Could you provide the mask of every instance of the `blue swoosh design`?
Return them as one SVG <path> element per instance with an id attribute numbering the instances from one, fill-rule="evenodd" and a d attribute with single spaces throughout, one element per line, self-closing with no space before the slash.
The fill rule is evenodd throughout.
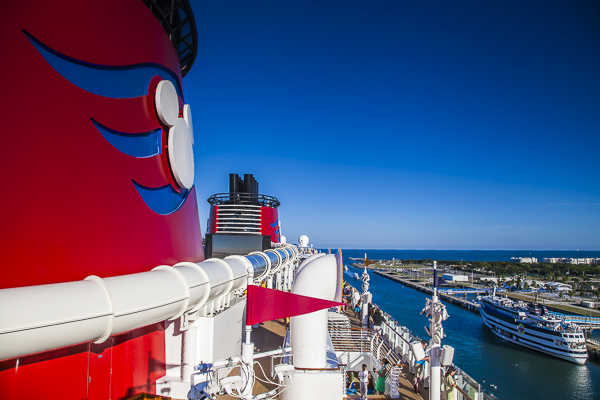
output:
<path id="1" fill-rule="evenodd" d="M 170 184 L 156 188 L 152 188 L 144 186 L 133 180 L 132 181 L 135 187 L 145 203 L 150 209 L 156 213 L 163 215 L 171 214 L 179 210 L 185 202 L 191 190 L 191 188 L 182 193 L 177 192 Z"/>
<path id="2" fill-rule="evenodd" d="M 148 132 L 138 133 L 126 133 L 113 130 L 99 123 L 95 119 L 90 118 L 98 130 L 109 143 L 118 150 L 127 155 L 138 158 L 147 158 L 161 154 L 162 132 L 161 127 Z"/>
<path id="3" fill-rule="evenodd" d="M 278 218 L 274 223 L 270 224 L 270 226 L 274 228 L 278 226 L 279 220 Z M 279 234 L 279 228 L 277 228 L 274 232 L 275 234 Z"/>
<path id="4" fill-rule="evenodd" d="M 120 99 L 140 97 L 148 94 L 148 90 L 151 79 L 155 76 L 159 76 L 163 79 L 171 81 L 175 87 L 178 95 L 183 98 L 182 89 L 178 78 L 176 74 L 162 65 L 150 63 L 146 63 L 121 66 L 110 66 L 94 64 L 75 59 L 60 53 L 47 46 L 24 30 L 22 31 L 50 65 L 62 76 L 70 82 L 82 89 L 94 94 L 105 97 Z"/>

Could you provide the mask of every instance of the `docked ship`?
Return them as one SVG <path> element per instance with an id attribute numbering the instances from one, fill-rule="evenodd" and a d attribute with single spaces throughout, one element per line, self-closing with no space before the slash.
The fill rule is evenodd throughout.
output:
<path id="1" fill-rule="evenodd" d="M 480 314 L 484 323 L 497 336 L 506 341 L 581 365 L 585 363 L 588 357 L 583 329 L 576 325 L 562 319 L 551 316 L 544 307 L 513 300 L 506 297 L 496 296 L 495 289 L 492 295 L 479 298 Z"/>

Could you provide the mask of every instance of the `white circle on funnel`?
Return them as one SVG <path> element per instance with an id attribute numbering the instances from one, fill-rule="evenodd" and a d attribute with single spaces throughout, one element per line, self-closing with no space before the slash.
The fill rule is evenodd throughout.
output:
<path id="1" fill-rule="evenodd" d="M 170 166 L 175 180 L 179 186 L 187 189 L 191 189 L 194 183 L 194 169 L 193 142 L 193 133 L 185 118 L 178 118 L 174 126 L 170 128 L 168 138 L 168 154 Z"/>
<path id="2" fill-rule="evenodd" d="M 179 116 L 179 104 L 176 90 L 172 82 L 163 79 L 157 86 L 155 96 L 155 105 L 158 117 L 165 124 L 171 127 L 175 125 Z"/>

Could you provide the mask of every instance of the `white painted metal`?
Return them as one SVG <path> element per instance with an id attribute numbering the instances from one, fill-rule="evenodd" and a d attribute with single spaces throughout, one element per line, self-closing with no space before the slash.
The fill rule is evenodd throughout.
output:
<path id="1" fill-rule="evenodd" d="M 162 122 L 170 127 L 175 125 L 179 116 L 179 104 L 176 90 L 172 82 L 163 79 L 157 86 L 155 94 L 155 105 L 158 117 Z"/>
<path id="2" fill-rule="evenodd" d="M 253 253 L 249 253 L 249 255 L 257 255 L 261 257 L 266 260 L 266 267 L 264 271 L 261 272 L 263 273 L 257 274 L 255 270 L 254 281 L 257 283 L 265 279 L 270 273 L 271 267 L 271 263 L 270 258 L 265 255 L 264 253 L 260 252 L 251 252 Z"/>
<path id="3" fill-rule="evenodd" d="M 296 276 L 299 275 L 299 274 L 304 267 L 309 263 L 318 258 L 326 256 L 326 254 L 324 253 L 320 253 L 312 255 L 311 256 L 302 261 L 296 270 Z"/>
<path id="4" fill-rule="evenodd" d="M 298 240 L 301 247 L 307 247 L 309 242 L 309 238 L 305 235 L 301 235 Z"/>
<path id="5" fill-rule="evenodd" d="M 180 378 L 185 382 L 194 372 L 194 367 L 196 364 L 197 344 L 198 328 L 197 324 L 193 324 L 190 328 L 183 332 L 182 343 L 182 351 L 181 374 Z"/>
<path id="6" fill-rule="evenodd" d="M 211 298 L 213 299 L 212 312 L 220 310 L 227 304 L 227 295 L 232 291 L 234 279 L 233 272 L 229 264 L 223 260 L 216 258 L 212 258 L 202 263 L 202 266 L 209 276 L 211 284 Z"/>
<path id="7" fill-rule="evenodd" d="M 190 296 L 189 304 L 193 307 L 186 312 L 191 313 L 195 312 L 205 305 L 210 295 L 210 278 L 203 268 L 201 268 L 198 264 L 189 262 L 182 262 L 175 265 L 174 268 L 178 270 L 182 274 L 186 280 L 189 288 Z"/>
<path id="8" fill-rule="evenodd" d="M 4 360 L 62 347 L 72 344 L 95 341 L 104 335 L 113 318 L 113 311 L 109 300 L 103 287 L 92 280 L 49 285 L 44 285 L 0 290 L 0 360 Z"/>
<path id="9" fill-rule="evenodd" d="M 326 368 L 327 339 L 328 335 L 327 328 L 327 309 L 291 318 L 290 335 L 295 368 Z M 331 255 L 325 255 L 314 258 L 304 265 L 300 272 L 296 275 L 292 291 L 295 294 L 329 300 L 334 300 L 337 288 L 333 282 L 337 282 L 338 271 L 335 256 Z"/>
<path id="10" fill-rule="evenodd" d="M 168 150 L 169 164 L 174 177 L 178 185 L 183 188 L 191 189 L 194 183 L 194 173 L 193 140 L 193 132 L 184 118 L 177 118 L 176 124 L 169 129 L 168 142 Z"/>
<path id="11" fill-rule="evenodd" d="M 248 261 L 233 257 L 226 260 L 208 260 L 200 264 L 186 263 L 177 264 L 175 268 L 164 266 L 148 272 L 101 279 L 93 276 L 83 281 L 7 289 L 0 289 L 0 361 L 91 341 L 101 342 L 112 336 L 176 317 L 184 312 L 194 312 L 207 303 L 216 303 L 210 310 L 227 305 L 231 293 L 244 287 Z"/>
<path id="12" fill-rule="evenodd" d="M 225 260 L 213 259 L 198 263 L 182 262 L 173 267 L 161 266 L 147 272 L 106 278 L 91 276 L 82 281 L 6 289 L 0 290 L 0 361 L 88 342 L 101 343 L 109 337 L 159 322 L 181 317 L 181 329 L 185 330 L 187 317 L 199 311 L 204 315 L 228 307 L 234 293 L 240 293 L 246 288 L 248 271 L 253 266 L 244 256 L 229 256 Z M 286 264 L 294 265 L 299 253 L 290 247 L 292 257 L 287 258 Z M 266 261 L 270 267 L 270 262 L 264 254 L 258 252 Z M 193 345 L 188 344 L 187 350 L 193 349 Z"/>
<path id="13" fill-rule="evenodd" d="M 343 400 L 343 394 L 340 388 L 342 388 L 344 377 L 340 370 L 300 370 L 296 369 L 293 378 L 293 385 L 287 377 L 284 381 L 284 385 L 290 385 L 287 389 L 282 391 L 279 397 L 283 400 L 312 399 L 310 400 Z"/>

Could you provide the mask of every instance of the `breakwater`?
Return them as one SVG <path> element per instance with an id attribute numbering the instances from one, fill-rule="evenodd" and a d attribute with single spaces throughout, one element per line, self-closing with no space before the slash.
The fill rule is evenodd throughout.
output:
<path id="1" fill-rule="evenodd" d="M 374 271 L 374 273 L 383 277 L 394 281 L 402 284 L 410 288 L 412 288 L 428 294 L 433 294 L 433 289 L 410 280 L 404 279 L 395 274 L 384 272 L 378 271 Z M 478 312 L 479 305 L 471 301 L 450 295 L 438 293 L 439 298 L 453 304 L 459 305 L 471 311 Z"/>

